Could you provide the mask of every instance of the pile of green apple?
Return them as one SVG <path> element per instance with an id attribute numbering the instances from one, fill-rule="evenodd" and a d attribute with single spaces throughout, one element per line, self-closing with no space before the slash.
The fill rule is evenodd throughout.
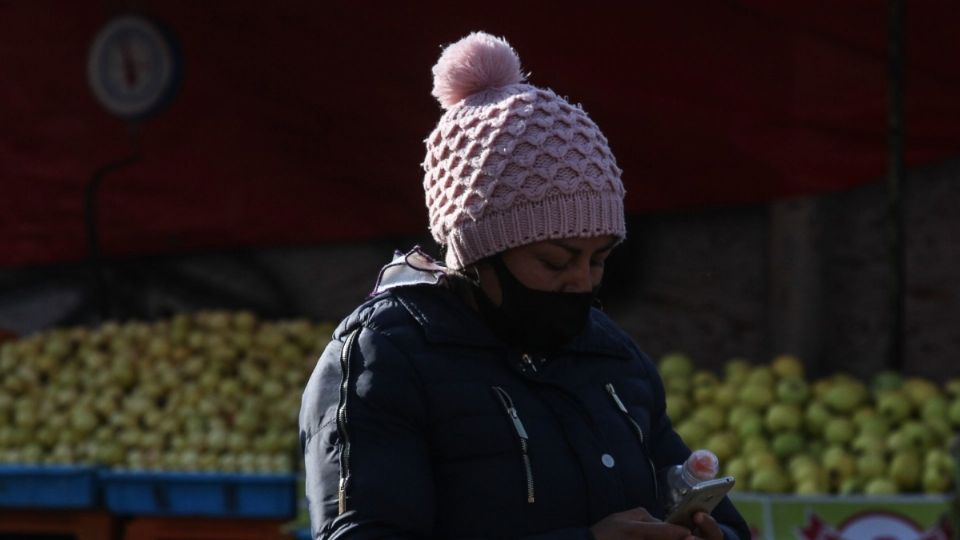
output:
<path id="1" fill-rule="evenodd" d="M 803 365 L 796 357 L 781 355 L 768 364 L 759 365 L 737 358 L 726 363 L 721 374 L 695 369 L 690 358 L 675 352 L 660 359 L 659 368 L 666 392 L 667 410 L 677 432 L 691 448 L 707 448 L 719 456 L 722 474 L 736 476 L 739 491 L 806 494 L 850 494 L 943 493 L 953 489 L 955 464 L 949 450 L 955 429 L 960 428 L 960 380 L 952 380 L 942 386 L 921 378 L 906 378 L 894 372 L 881 372 L 868 383 L 842 373 L 810 382 L 805 379 Z"/>
<path id="2" fill-rule="evenodd" d="M 212 311 L 178 315 L 158 322 L 106 323 L 95 329 L 80 327 L 49 330 L 0 344 L 0 463 L 35 464 L 93 464 L 119 469 L 189 471 L 261 472 L 282 473 L 295 471 L 298 442 L 297 418 L 302 391 L 317 359 L 334 329 L 328 324 L 317 324 L 303 319 L 273 322 L 260 320 L 251 312 Z"/>

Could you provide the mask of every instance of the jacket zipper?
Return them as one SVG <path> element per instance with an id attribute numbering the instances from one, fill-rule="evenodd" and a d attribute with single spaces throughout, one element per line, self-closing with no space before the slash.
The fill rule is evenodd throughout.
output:
<path id="1" fill-rule="evenodd" d="M 338 504 L 339 514 L 343 514 L 346 510 L 346 492 L 349 476 L 350 442 L 347 427 L 347 404 L 349 392 L 350 372 L 350 352 L 356 340 L 361 328 L 357 328 L 347 337 L 341 350 L 340 363 L 342 379 L 340 388 L 339 403 L 337 413 L 337 428 L 343 446 L 340 456 L 340 475 L 338 489 Z"/>
<path id="2" fill-rule="evenodd" d="M 656 499 L 660 500 L 656 468 L 650 456 L 645 440 L 645 436 L 642 428 L 631 415 L 623 402 L 618 395 L 615 388 L 612 383 L 606 383 L 605 388 L 616 406 L 632 426 L 639 438 L 643 450 L 648 462 L 650 469 L 655 491 Z"/>
<path id="3" fill-rule="evenodd" d="M 528 444 L 529 437 L 522 422 L 519 417 L 513 402 L 506 390 L 498 386 L 494 386 L 493 388 L 506 412 L 510 418 L 519 439 L 522 453 L 522 457 L 525 473 L 527 492 L 527 503 L 535 503 L 534 482 Z"/>

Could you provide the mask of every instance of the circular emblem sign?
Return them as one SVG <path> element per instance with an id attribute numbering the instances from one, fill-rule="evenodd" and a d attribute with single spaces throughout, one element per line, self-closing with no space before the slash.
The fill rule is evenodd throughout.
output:
<path id="1" fill-rule="evenodd" d="M 160 110 L 172 97 L 179 78 L 179 57 L 175 41 L 156 24 L 141 16 L 122 16 L 112 20 L 98 32 L 90 49 L 88 64 L 88 79 L 96 98 L 112 114 L 128 119 L 140 119 Z"/>

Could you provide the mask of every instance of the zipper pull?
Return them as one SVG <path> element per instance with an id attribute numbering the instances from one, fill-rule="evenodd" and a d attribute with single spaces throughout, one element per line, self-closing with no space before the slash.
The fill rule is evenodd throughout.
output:
<path id="1" fill-rule="evenodd" d="M 529 354 L 524 353 L 521 357 L 524 364 L 530 368 L 534 373 L 539 372 L 532 358 Z"/>
<path id="2" fill-rule="evenodd" d="M 628 410 L 618 395 L 612 383 L 606 383 L 605 387 L 607 391 L 620 411 L 626 414 L 630 414 Z"/>
<path id="3" fill-rule="evenodd" d="M 341 515 L 346 511 L 346 478 L 341 478 L 339 482 L 338 495 L 338 514 Z"/>
<path id="4" fill-rule="evenodd" d="M 519 437 L 524 440 L 528 440 L 529 437 L 521 420 L 512 399 L 504 389 L 498 386 L 494 386 L 493 388 L 501 401 L 505 410 L 510 417 L 511 420 Z"/>
<path id="5" fill-rule="evenodd" d="M 527 433 L 522 422 L 519 417 L 515 408 L 511 407 L 507 410 L 518 434 L 521 439 L 528 440 L 529 438 Z"/>

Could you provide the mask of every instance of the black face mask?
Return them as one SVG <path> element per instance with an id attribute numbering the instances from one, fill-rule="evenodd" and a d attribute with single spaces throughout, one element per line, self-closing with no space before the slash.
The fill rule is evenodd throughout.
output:
<path id="1" fill-rule="evenodd" d="M 475 292 L 480 311 L 497 335 L 507 343 L 527 351 L 548 352 L 560 349 L 583 331 L 587 325 L 590 309 L 596 299 L 598 288 L 586 293 L 554 292 L 530 289 L 521 283 L 509 270 L 498 253 L 489 259 L 499 279 L 502 301 L 497 307 L 477 285 Z"/>

